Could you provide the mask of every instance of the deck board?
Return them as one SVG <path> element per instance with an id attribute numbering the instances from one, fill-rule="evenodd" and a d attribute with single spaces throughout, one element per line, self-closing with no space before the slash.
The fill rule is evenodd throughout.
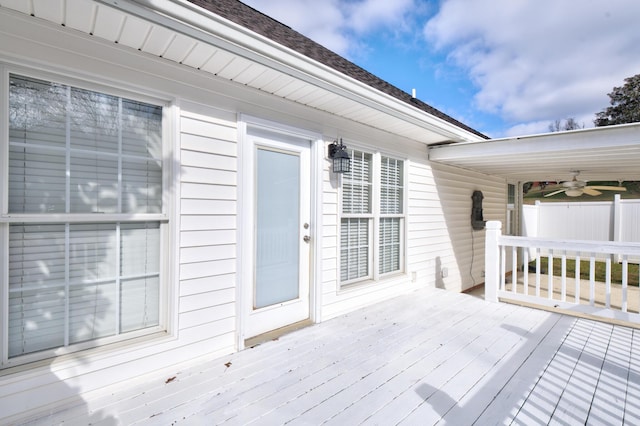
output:
<path id="1" fill-rule="evenodd" d="M 321 424 L 334 425 L 521 424 L 640 424 L 640 341 L 637 330 L 504 303 L 495 304 L 470 296 L 432 289 L 428 289 L 392 299 L 326 322 L 293 332 L 280 338 L 222 358 L 204 359 L 131 380 L 98 393 L 85 395 L 85 404 L 49 414 L 26 424 L 153 424 L 292 425 Z"/>
<path id="2" fill-rule="evenodd" d="M 419 406 L 427 395 L 429 390 L 426 383 L 426 378 L 431 374 L 440 370 L 444 371 L 448 366 L 455 365 L 448 361 L 455 360 L 456 355 L 478 338 L 483 327 L 482 321 L 476 321 L 472 317 L 482 317 L 483 312 L 490 312 L 492 308 L 498 310 L 493 313 L 501 312 L 503 307 L 499 307 L 487 305 L 479 305 L 474 311 L 467 311 L 467 315 L 459 321 L 450 321 L 445 329 L 437 330 L 433 339 L 427 340 L 412 353 L 413 358 L 401 368 L 396 367 L 397 374 L 379 388 L 377 392 L 381 391 L 392 397 L 391 401 L 377 409 L 367 420 L 373 423 L 382 422 L 395 423 L 401 421 Z"/>
<path id="3" fill-rule="evenodd" d="M 627 390 L 625 382 L 628 370 L 619 367 L 622 365 L 629 365 L 630 360 L 629 358 L 631 343 L 631 334 L 629 329 L 613 329 L 611 341 L 607 351 L 589 414 L 589 422 L 593 424 L 622 424 L 624 413 L 624 396 Z"/>
<path id="4" fill-rule="evenodd" d="M 630 360 L 627 373 L 627 378 L 626 383 L 627 387 L 625 395 L 624 408 L 624 418 L 625 424 L 640 424 L 640 336 L 634 332 L 631 337 L 631 346 L 629 349 Z M 624 368 L 621 366 L 622 371 L 620 377 L 624 375 Z"/>
<path id="5" fill-rule="evenodd" d="M 553 422 L 564 423 L 575 422 L 585 424 L 590 410 L 586 410 L 582 408 L 591 406 L 600 374 L 603 367 L 605 353 L 611 334 L 611 325 L 599 323 L 590 323 L 582 333 L 573 333 L 565 341 L 565 345 L 571 345 L 569 356 L 576 359 L 575 365 L 552 415 Z M 581 337 L 574 342 L 570 337 Z M 580 321 L 578 325 L 587 325 Z"/>

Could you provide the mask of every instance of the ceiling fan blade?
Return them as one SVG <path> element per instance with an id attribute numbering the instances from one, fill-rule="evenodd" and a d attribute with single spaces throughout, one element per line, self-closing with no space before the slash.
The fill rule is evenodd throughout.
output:
<path id="1" fill-rule="evenodd" d="M 620 186 L 588 186 L 585 188 L 588 188 L 598 190 L 610 190 L 621 191 L 625 191 L 628 190 L 624 187 Z"/>
<path id="2" fill-rule="evenodd" d="M 562 189 L 555 191 L 548 194 L 545 194 L 544 197 L 549 197 L 555 195 L 559 193 L 565 192 L 566 189 Z"/>
<path id="3" fill-rule="evenodd" d="M 585 187 L 583 190 L 584 193 L 589 195 L 594 196 L 600 195 L 603 193 L 601 192 L 596 190 L 592 187 Z"/>
<path id="4" fill-rule="evenodd" d="M 526 195 L 530 196 L 537 195 L 541 195 L 546 192 L 555 190 L 560 189 L 565 190 L 560 185 L 554 184 L 555 185 L 550 185 L 543 188 L 535 187 L 535 189 L 530 189 L 527 193 L 526 191 Z"/>

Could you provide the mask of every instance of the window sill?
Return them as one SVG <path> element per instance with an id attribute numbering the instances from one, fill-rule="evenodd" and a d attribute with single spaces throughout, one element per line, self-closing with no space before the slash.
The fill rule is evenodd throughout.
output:
<path id="1" fill-rule="evenodd" d="M 80 364 L 86 364 L 88 358 L 93 362 L 111 358 L 116 358 L 120 355 L 134 351 L 140 350 L 144 351 L 148 347 L 167 343 L 174 340 L 178 337 L 163 331 L 157 331 L 155 333 L 111 343 L 100 346 L 87 349 L 82 349 L 72 352 L 43 359 L 31 360 L 29 355 L 22 356 L 9 363 L 0 370 L 0 378 L 7 379 L 12 375 L 16 375 L 16 379 L 20 380 L 24 377 L 24 373 L 36 376 L 42 374 L 47 374 L 66 369 L 75 368 Z"/>
<path id="2" fill-rule="evenodd" d="M 339 286 L 337 293 L 338 295 L 361 291 L 368 289 L 375 289 L 381 287 L 397 284 L 403 284 L 411 282 L 408 274 L 404 272 L 394 272 L 381 276 L 378 280 L 368 279 L 353 282 Z"/>

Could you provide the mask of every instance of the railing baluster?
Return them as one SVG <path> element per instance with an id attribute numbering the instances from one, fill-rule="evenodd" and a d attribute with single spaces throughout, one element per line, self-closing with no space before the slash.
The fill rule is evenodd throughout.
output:
<path id="1" fill-rule="evenodd" d="M 517 291 L 517 248 L 516 246 L 512 246 L 512 292 L 515 294 Z"/>
<path id="2" fill-rule="evenodd" d="M 581 261 L 580 254 L 579 251 L 576 255 L 575 262 L 575 303 L 578 304 L 580 303 L 581 294 L 581 284 L 580 271 Z"/>
<path id="3" fill-rule="evenodd" d="M 501 247 L 500 253 L 501 259 L 500 265 L 501 269 L 500 273 L 501 279 L 501 290 L 505 292 L 506 286 L 506 276 L 505 278 L 506 272 L 506 248 L 503 244 Z"/>
<path id="4" fill-rule="evenodd" d="M 553 275 L 554 277 L 553 270 L 553 250 L 549 250 L 548 259 L 548 268 L 547 272 L 548 276 L 548 299 L 551 300 L 553 299 Z"/>
<path id="5" fill-rule="evenodd" d="M 524 249 L 523 247 L 523 293 L 524 295 L 528 295 L 528 286 L 529 268 L 529 264 L 528 266 L 529 260 L 529 249 L 525 247 Z"/>
<path id="6" fill-rule="evenodd" d="M 541 270 L 540 253 L 540 249 L 536 247 L 536 297 L 540 297 L 540 274 Z"/>
<path id="7" fill-rule="evenodd" d="M 566 250 L 564 250 L 561 259 L 561 300 L 562 302 L 566 302 Z"/>
<path id="8" fill-rule="evenodd" d="M 489 221 L 486 223 L 485 244 L 485 300 L 491 302 L 496 303 L 499 301 L 498 294 L 500 287 L 499 271 L 500 269 L 500 251 L 501 227 L 501 223 L 497 221 Z"/>
<path id="9" fill-rule="evenodd" d="M 606 269 L 605 276 L 605 281 L 606 301 L 606 308 L 610 308 L 611 298 L 611 258 L 612 257 L 608 256 L 605 260 Z"/>
<path id="10" fill-rule="evenodd" d="M 622 312 L 627 312 L 627 302 L 628 280 L 628 256 L 625 254 L 622 261 Z"/>
<path id="11" fill-rule="evenodd" d="M 592 253 L 590 257 L 590 275 L 589 273 L 590 281 L 590 306 L 594 306 L 595 302 L 595 253 Z"/>

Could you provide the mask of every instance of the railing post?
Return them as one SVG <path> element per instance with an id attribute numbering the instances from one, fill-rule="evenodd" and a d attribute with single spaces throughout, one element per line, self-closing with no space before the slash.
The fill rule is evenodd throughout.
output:
<path id="1" fill-rule="evenodd" d="M 614 196 L 612 217 L 613 221 L 613 236 L 612 241 L 622 241 L 623 230 L 622 227 L 623 223 L 622 222 L 621 198 L 620 194 L 615 194 Z M 622 255 L 618 254 L 619 255 L 611 255 L 613 261 L 620 263 L 622 260 Z"/>
<path id="2" fill-rule="evenodd" d="M 485 246 L 485 300 L 493 302 L 498 302 L 498 297 L 497 297 L 500 280 L 500 252 L 498 242 L 499 238 L 501 235 L 501 221 L 486 221 Z"/>

